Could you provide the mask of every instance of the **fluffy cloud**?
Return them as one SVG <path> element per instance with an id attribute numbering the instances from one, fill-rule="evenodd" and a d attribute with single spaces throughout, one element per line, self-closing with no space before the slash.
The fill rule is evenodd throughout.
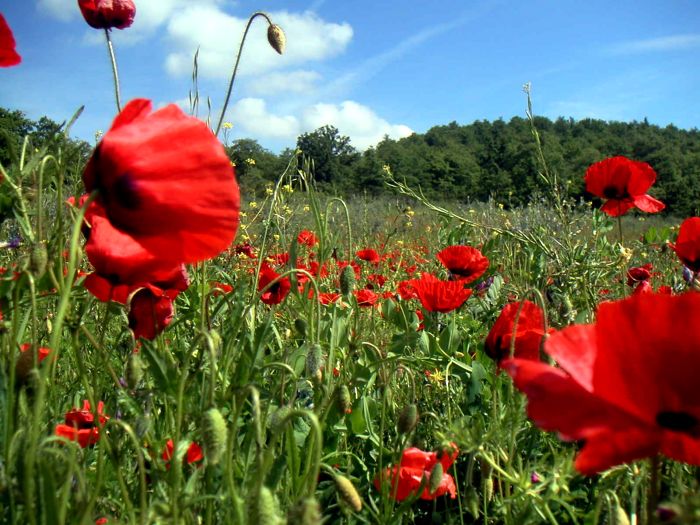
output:
<path id="1" fill-rule="evenodd" d="M 264 100 L 257 98 L 245 98 L 235 104 L 230 113 L 228 119 L 233 121 L 236 128 L 244 136 L 250 136 L 259 140 L 284 140 L 293 143 L 299 134 L 314 130 L 325 125 L 335 126 L 341 134 L 349 136 L 354 147 L 363 150 L 381 141 L 385 135 L 395 139 L 408 136 L 414 132 L 407 126 L 400 124 L 391 124 L 367 107 L 354 101 L 344 101 L 340 105 L 320 103 L 303 108 L 298 115 L 277 115 L 269 110 Z"/>
<path id="2" fill-rule="evenodd" d="M 289 69 L 310 61 L 317 61 L 332 57 L 344 51 L 354 34 L 350 25 L 325 22 L 314 13 L 308 11 L 300 14 L 282 11 L 270 14 L 271 20 L 283 28 L 287 37 L 287 48 L 281 57 L 269 45 L 267 39 L 267 23 L 263 20 L 254 21 L 249 32 L 239 68 L 241 76 L 258 75 L 274 70 Z M 174 49 L 166 58 L 166 68 L 172 75 L 190 75 L 194 51 L 199 48 L 199 74 L 204 77 L 225 78 L 229 75 L 247 20 L 228 15 L 213 5 L 200 4 L 177 11 L 170 18 L 167 29 L 169 39 Z"/>
<path id="3" fill-rule="evenodd" d="M 62 21 L 67 21 L 71 19 L 79 13 L 76 2 L 72 0 L 38 0 L 37 5 L 37 9 L 39 12 L 48 14 Z"/>

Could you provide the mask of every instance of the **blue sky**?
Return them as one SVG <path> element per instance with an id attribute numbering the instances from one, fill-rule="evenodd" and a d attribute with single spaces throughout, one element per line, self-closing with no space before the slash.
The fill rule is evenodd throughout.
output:
<path id="1" fill-rule="evenodd" d="M 137 12 L 133 27 L 113 33 L 125 101 L 136 97 L 151 98 L 156 106 L 174 102 L 188 108 L 188 93 L 192 86 L 192 58 L 199 45 L 200 117 L 206 117 L 208 96 L 216 122 L 245 22 L 252 11 L 263 10 L 287 31 L 287 52 L 281 57 L 267 46 L 265 21 L 257 18 L 250 32 L 226 120 L 234 124 L 228 138 L 251 137 L 273 151 L 295 145 L 297 135 L 331 123 L 363 150 L 386 135 L 397 138 L 454 121 L 466 124 L 478 120 L 524 116 L 526 101 L 521 86 L 531 81 L 536 115 L 630 121 L 648 118 L 653 124 L 700 128 L 700 2 L 693 0 L 646 1 L 642 0 L 563 0 L 323 1 L 135 0 Z M 0 0 L 0 9 L 13 30 L 23 62 L 19 67 L 0 69 L 0 106 L 23 110 L 33 119 L 46 115 L 59 122 L 68 119 L 80 105 L 86 109 L 74 128 L 74 134 L 89 141 L 97 130 L 107 130 L 115 113 L 112 80 L 103 34 L 84 23 L 75 0 Z"/>

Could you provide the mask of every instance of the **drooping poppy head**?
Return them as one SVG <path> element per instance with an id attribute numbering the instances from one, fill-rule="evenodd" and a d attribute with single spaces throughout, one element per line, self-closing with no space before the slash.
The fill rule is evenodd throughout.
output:
<path id="1" fill-rule="evenodd" d="M 110 28 L 124 29 L 132 25 L 136 13 L 136 9 L 133 0 L 78 0 L 78 5 L 85 20 L 90 26 L 96 29 L 112 29 Z"/>
<path id="2" fill-rule="evenodd" d="M 636 284 L 644 281 L 648 281 L 652 275 L 653 266 L 650 262 L 644 265 L 639 267 L 632 267 L 628 269 L 627 274 L 627 285 L 631 287 L 635 286 Z"/>
<path id="3" fill-rule="evenodd" d="M 498 362 L 510 356 L 511 344 L 513 340 L 513 332 L 515 328 L 514 356 L 525 359 L 539 360 L 541 342 L 544 335 L 543 321 L 544 317 L 541 308 L 530 301 L 525 300 L 521 303 L 519 302 L 507 304 L 502 310 L 490 331 L 485 341 L 485 351 L 488 356 Z M 517 327 L 515 325 L 517 315 Z"/>
<path id="4" fill-rule="evenodd" d="M 21 56 L 17 53 L 15 40 L 12 32 L 3 15 L 0 12 L 0 67 L 9 67 L 17 65 L 21 62 Z"/>
<path id="5" fill-rule="evenodd" d="M 700 465 L 700 392 L 697 387 L 697 371 L 700 367 L 700 325 L 697 321 L 697 313 L 700 309 L 700 293 L 688 292 L 681 295 L 642 293 L 620 301 L 601 303 L 594 324 L 570 326 L 551 335 L 545 343 L 545 352 L 557 362 L 558 368 L 545 363 L 515 358 L 505 361 L 502 365 L 513 378 L 516 386 L 528 396 L 528 414 L 541 429 L 558 432 L 563 439 L 585 441 L 575 461 L 576 470 L 588 476 L 616 465 L 662 454 L 672 459 L 694 465 Z"/>
<path id="6" fill-rule="evenodd" d="M 88 193 L 98 189 L 99 194 L 91 207 L 91 232 L 86 247 L 88 257 L 98 273 L 104 276 L 116 276 L 124 283 L 156 280 L 160 272 L 170 272 L 175 266 L 205 260 L 216 256 L 230 245 L 237 229 L 239 212 L 239 191 L 230 162 L 221 144 L 202 121 L 186 115 L 174 104 L 151 113 L 151 101 L 137 98 L 126 105 L 96 148 L 83 173 L 83 180 Z"/>
<path id="7" fill-rule="evenodd" d="M 266 304 L 273 305 L 281 303 L 287 296 L 291 289 L 291 283 L 288 277 L 284 277 L 276 281 L 280 276 L 275 270 L 265 263 L 261 268 L 258 283 L 258 291 L 263 291 L 261 295 L 261 301 Z"/>
<path id="8" fill-rule="evenodd" d="M 692 217 L 684 220 L 680 227 L 678 236 L 676 242 L 670 245 L 684 265 L 690 270 L 695 273 L 700 272 L 700 217 Z"/>
<path id="9" fill-rule="evenodd" d="M 56 435 L 78 443 L 81 448 L 85 448 L 96 443 L 99 439 L 100 435 L 100 428 L 105 424 L 109 417 L 104 414 L 104 403 L 99 401 L 97 409 L 98 419 L 96 423 L 89 401 L 85 399 L 82 409 L 74 408 L 65 414 L 64 424 L 57 425 L 55 431 Z"/>
<path id="10" fill-rule="evenodd" d="M 647 163 L 631 160 L 623 156 L 616 156 L 596 163 L 590 166 L 585 174 L 586 191 L 606 201 L 600 210 L 613 217 L 623 215 L 630 209 L 634 207 L 648 213 L 655 213 L 664 209 L 666 205 L 646 193 L 656 180 L 656 174 L 652 167 Z"/>
<path id="11" fill-rule="evenodd" d="M 464 281 L 443 281 L 428 273 L 423 273 L 420 279 L 413 280 L 409 281 L 413 291 L 416 294 L 422 305 L 428 311 L 446 313 L 461 307 L 471 294 L 472 290 L 464 287 Z"/>
<path id="12" fill-rule="evenodd" d="M 453 279 L 462 281 L 463 285 L 469 283 L 479 278 L 485 272 L 489 265 L 489 261 L 478 249 L 468 246 L 456 245 L 445 248 L 437 254 L 437 258 L 448 270 Z"/>

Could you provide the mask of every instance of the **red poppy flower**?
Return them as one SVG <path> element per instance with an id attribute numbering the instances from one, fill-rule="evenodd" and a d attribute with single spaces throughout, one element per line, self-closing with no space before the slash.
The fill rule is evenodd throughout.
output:
<path id="1" fill-rule="evenodd" d="M 373 249 L 364 249 L 356 252 L 356 256 L 360 259 L 373 264 L 378 264 L 380 260 L 379 254 Z"/>
<path id="2" fill-rule="evenodd" d="M 174 315 L 173 304 L 173 300 L 162 290 L 154 286 L 147 286 L 140 289 L 132 295 L 129 304 L 129 311 L 128 315 L 129 323 L 129 328 L 133 331 L 135 339 L 143 338 L 152 340 L 166 328 L 172 320 Z"/>
<path id="3" fill-rule="evenodd" d="M 387 278 L 380 274 L 374 273 L 367 276 L 367 278 L 368 282 L 378 286 L 378 287 L 382 287 L 386 282 Z"/>
<path id="4" fill-rule="evenodd" d="M 183 291 L 187 289 L 189 285 L 189 277 L 184 266 L 180 265 L 169 272 L 161 272 L 155 281 L 151 283 L 145 282 L 136 282 L 133 284 L 122 284 L 117 277 L 107 278 L 94 272 L 87 275 L 83 284 L 88 291 L 99 300 L 103 302 L 107 302 L 111 301 L 126 304 L 130 295 L 135 291 L 145 286 L 154 286 L 163 290 L 169 290 L 169 295 L 173 299 L 177 296 L 177 292 Z M 135 281 L 139 278 L 135 275 L 133 279 Z"/>
<path id="5" fill-rule="evenodd" d="M 341 298 L 341 294 L 337 292 L 320 292 L 318 300 L 323 305 L 328 305 L 337 302 Z M 309 299 L 313 299 L 315 292 L 313 287 L 309 290 L 308 295 Z"/>
<path id="6" fill-rule="evenodd" d="M 312 247 L 318 244 L 319 240 L 313 232 L 309 230 L 302 230 L 298 235 L 297 239 L 297 243 L 301 245 L 306 245 L 304 246 Z"/>
<path id="7" fill-rule="evenodd" d="M 692 217 L 684 220 L 680 227 L 676 243 L 671 243 L 670 246 L 674 250 L 681 261 L 688 269 L 695 273 L 700 272 L 700 217 Z"/>
<path id="8" fill-rule="evenodd" d="M 398 501 L 402 501 L 409 497 L 417 495 L 419 489 L 425 477 L 426 482 L 423 490 L 420 494 L 420 499 L 431 500 L 448 493 L 452 499 L 456 498 L 456 488 L 453 477 L 446 472 L 454 462 L 458 454 L 457 445 L 451 444 L 447 449 L 440 452 L 426 452 L 414 447 L 409 448 L 403 451 L 399 466 L 393 466 L 386 469 L 383 474 L 375 477 L 374 482 L 375 489 L 382 491 L 382 483 L 390 482 L 391 486 L 390 493 Z M 436 490 L 431 493 L 427 482 L 430 478 L 434 467 L 440 462 L 444 470 L 443 476 Z"/>
<path id="9" fill-rule="evenodd" d="M 489 265 L 489 261 L 478 249 L 468 246 L 463 246 L 457 245 L 447 247 L 438 253 L 436 257 L 448 270 L 453 279 L 462 281 L 463 285 L 469 283 L 479 278 L 485 272 Z"/>
<path id="10" fill-rule="evenodd" d="M 410 281 L 412 288 L 423 306 L 427 311 L 447 313 L 456 309 L 463 305 L 473 291 L 464 287 L 463 281 L 442 281 L 428 273 L 423 273 L 420 279 Z"/>
<path id="11" fill-rule="evenodd" d="M 247 242 L 239 244 L 237 244 L 234 249 L 237 255 L 244 255 L 251 259 L 256 257 L 254 250 L 251 244 Z"/>
<path id="12" fill-rule="evenodd" d="M 525 300 L 519 314 L 515 335 L 514 356 L 525 359 L 539 360 L 541 342 L 544 334 L 543 327 L 544 316 L 540 307 L 529 301 Z M 488 356 L 499 362 L 503 359 L 509 357 L 515 321 L 521 302 L 506 304 L 489 333 L 485 342 L 485 351 Z"/>
<path id="13" fill-rule="evenodd" d="M 621 301 L 600 304 L 595 324 L 571 326 L 553 334 L 545 343 L 545 350 L 562 368 L 556 368 L 541 362 L 519 359 L 504 361 L 503 366 L 513 378 L 517 387 L 528 396 L 528 414 L 543 430 L 556 430 L 563 439 L 585 441 L 574 465 L 581 473 L 589 475 L 619 464 L 661 454 L 673 459 L 700 466 L 700 393 L 697 388 L 697 371 L 700 367 L 700 326 L 697 322 L 697 313 L 700 309 L 700 294 L 691 292 L 677 296 L 658 294 L 640 294 Z"/>
<path id="14" fill-rule="evenodd" d="M 128 103 L 98 145 L 83 174 L 83 180 L 87 191 L 99 190 L 98 198 L 92 204 L 88 215 L 92 226 L 85 251 L 98 274 L 126 284 L 157 281 L 180 264 L 192 263 L 214 257 L 229 246 L 235 234 L 238 222 L 239 194 L 233 171 L 223 147 L 204 123 L 198 119 L 185 115 L 176 105 L 170 105 L 151 114 L 151 101 L 138 99 Z"/>
<path id="15" fill-rule="evenodd" d="M 16 46 L 13 34 L 3 15 L 0 12 L 0 67 L 8 67 L 18 65 L 21 61 L 21 56 L 16 51 Z"/>
<path id="16" fill-rule="evenodd" d="M 224 294 L 229 294 L 234 290 L 232 285 L 216 281 L 209 283 L 211 288 L 211 294 L 215 297 Z"/>
<path id="17" fill-rule="evenodd" d="M 110 418 L 103 413 L 104 403 L 100 400 L 97 408 L 98 420 L 96 423 L 88 400 L 85 399 L 82 410 L 74 408 L 65 415 L 65 424 L 56 425 L 55 434 L 72 441 L 77 441 L 82 448 L 95 444 L 99 439 L 100 433 L 100 429 L 106 422 Z"/>
<path id="18" fill-rule="evenodd" d="M 638 283 L 643 281 L 647 281 L 651 278 L 652 274 L 653 266 L 650 262 L 640 267 L 632 267 L 628 269 L 627 274 L 627 286 L 634 286 Z"/>
<path id="19" fill-rule="evenodd" d="M 135 16 L 136 10 L 133 0 L 78 0 L 78 4 L 82 14 L 87 23 L 92 27 L 96 29 L 109 29 L 111 28 L 124 29 L 132 25 Z"/>
<path id="20" fill-rule="evenodd" d="M 415 298 L 419 298 L 413 286 L 414 280 L 405 280 L 399 282 L 397 289 L 399 296 L 404 300 L 409 300 Z"/>
<path id="21" fill-rule="evenodd" d="M 37 351 L 37 358 L 39 364 L 50 354 L 50 348 L 40 347 Z M 25 343 L 20 346 L 20 352 L 24 353 L 31 349 L 32 345 L 29 343 Z M 1 313 L 0 315 L 0 319 L 2 319 Z"/>
<path id="22" fill-rule="evenodd" d="M 379 299 L 379 295 L 372 291 L 368 289 L 361 289 L 353 291 L 353 295 L 354 294 L 359 307 L 371 307 L 375 305 Z"/>
<path id="23" fill-rule="evenodd" d="M 184 461 L 188 464 L 190 464 L 201 461 L 204 456 L 201 447 L 193 441 L 188 448 Z M 174 452 L 174 443 L 172 439 L 168 439 L 161 456 L 166 463 L 166 468 L 170 469 L 170 461 Z"/>
<path id="24" fill-rule="evenodd" d="M 282 302 L 291 290 L 291 283 L 288 277 L 284 277 L 273 284 L 262 293 L 261 298 L 262 302 L 269 305 L 278 304 Z M 258 282 L 258 291 L 261 291 L 281 275 L 268 265 L 264 264 L 261 269 Z"/>
<path id="25" fill-rule="evenodd" d="M 612 217 L 623 215 L 630 209 L 634 207 L 648 213 L 655 213 L 664 209 L 666 205 L 646 193 L 656 180 L 656 174 L 652 167 L 645 162 L 634 161 L 622 156 L 616 156 L 596 163 L 590 166 L 585 174 L 586 191 L 607 201 L 600 209 Z"/>

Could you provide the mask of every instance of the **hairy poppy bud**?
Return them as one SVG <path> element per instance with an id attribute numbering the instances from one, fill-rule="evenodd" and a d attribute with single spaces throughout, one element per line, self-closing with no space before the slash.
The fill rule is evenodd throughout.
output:
<path id="1" fill-rule="evenodd" d="M 289 509 L 287 517 L 287 521 L 288 525 L 320 525 L 322 517 L 319 503 L 314 497 L 304 499 L 294 506 Z"/>
<path id="2" fill-rule="evenodd" d="M 630 521 L 628 516 L 624 509 L 617 503 L 616 503 L 613 510 L 610 521 L 612 525 L 630 525 Z"/>
<path id="3" fill-rule="evenodd" d="M 283 521 L 280 517 L 278 505 L 276 499 L 268 487 L 262 486 L 258 495 L 252 498 L 249 513 L 250 523 L 254 523 L 260 525 L 280 525 Z"/>
<path id="4" fill-rule="evenodd" d="M 318 344 L 313 344 L 308 351 L 306 358 L 306 369 L 307 375 L 315 381 L 319 382 L 322 378 L 321 368 L 323 365 L 323 358 L 321 346 Z"/>
<path id="5" fill-rule="evenodd" d="M 417 407 L 415 404 L 410 404 L 405 406 L 399 416 L 397 426 L 399 433 L 404 434 L 408 434 L 416 427 L 419 417 Z"/>
<path id="6" fill-rule="evenodd" d="M 444 468 L 441 462 L 436 463 L 431 472 L 429 480 L 429 491 L 431 494 L 436 492 L 442 480 L 444 473 Z"/>
<path id="7" fill-rule="evenodd" d="M 350 414 L 352 411 L 352 401 L 350 391 L 346 385 L 342 385 L 338 387 L 337 393 L 338 405 L 340 411 L 345 414 Z"/>
<path id="8" fill-rule="evenodd" d="M 465 493 L 465 506 L 468 511 L 474 518 L 478 518 L 479 514 L 479 506 L 480 508 L 479 496 L 475 487 L 469 486 Z"/>
<path id="9" fill-rule="evenodd" d="M 340 290 L 343 295 L 348 296 L 351 294 L 355 287 L 355 283 L 356 279 L 354 269 L 350 265 L 346 265 L 343 269 L 340 276 Z"/>
<path id="10" fill-rule="evenodd" d="M 347 478 L 341 475 L 336 475 L 334 480 L 336 485 L 336 488 L 342 499 L 356 512 L 360 512 L 362 508 L 362 501 L 359 494 L 351 481 Z"/>
<path id="11" fill-rule="evenodd" d="M 267 34 L 268 41 L 273 49 L 279 54 L 283 54 L 286 46 L 286 37 L 284 32 L 280 26 L 276 24 L 269 24 Z"/>
<path id="12" fill-rule="evenodd" d="M 270 431 L 274 434 L 280 433 L 283 429 L 283 425 L 285 422 L 286 416 L 291 412 L 291 408 L 285 405 L 280 407 L 276 410 L 270 414 L 267 420 L 267 425 Z"/>
<path id="13" fill-rule="evenodd" d="M 42 277 L 46 270 L 48 258 L 46 247 L 44 243 L 37 243 L 32 248 L 29 259 L 29 270 L 37 279 Z"/>
<path id="14" fill-rule="evenodd" d="M 143 377 L 144 369 L 144 363 L 140 356 L 140 354 L 135 352 L 136 353 L 132 353 L 127 364 L 127 368 L 126 375 L 127 383 L 130 389 L 134 389 Z"/>
<path id="15" fill-rule="evenodd" d="M 223 417 L 218 409 L 212 408 L 205 413 L 203 421 L 203 443 L 205 456 L 210 464 L 215 465 L 219 462 L 225 451 L 227 438 L 227 426 Z"/>

